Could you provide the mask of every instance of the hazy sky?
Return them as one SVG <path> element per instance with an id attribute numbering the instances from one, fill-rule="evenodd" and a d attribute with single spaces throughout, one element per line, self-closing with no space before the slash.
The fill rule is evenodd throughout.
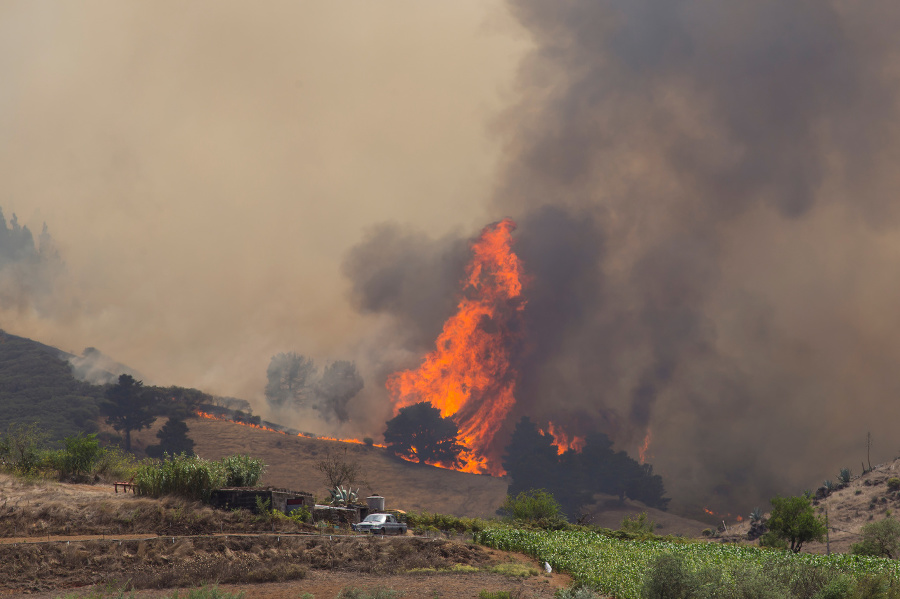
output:
<path id="1" fill-rule="evenodd" d="M 78 353 L 90 345 L 142 372 L 149 382 L 184 385 L 252 399 L 261 397 L 269 357 L 279 351 L 299 351 L 323 360 L 343 358 L 374 324 L 351 311 L 340 266 L 346 253 L 373 224 L 394 220 L 436 236 L 459 230 L 466 236 L 483 227 L 499 148 L 490 126 L 512 93 L 514 73 L 528 40 L 498 2 L 353 1 L 349 2 L 44 2 L 28 0 L 0 4 L 0 206 L 37 234 L 45 221 L 67 270 L 50 310 L 4 310 L 1 327 Z"/>

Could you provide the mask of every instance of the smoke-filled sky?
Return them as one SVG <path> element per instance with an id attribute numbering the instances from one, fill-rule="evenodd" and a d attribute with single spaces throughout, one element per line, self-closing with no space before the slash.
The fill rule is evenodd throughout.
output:
<path id="1" fill-rule="evenodd" d="M 872 463 L 895 456 L 894 425 L 900 416 L 900 213 L 898 209 L 900 5 L 889 1 L 710 0 L 510 0 L 506 2 L 190 3 L 4 3 L 0 9 L 0 207 L 37 233 L 45 221 L 62 266 L 52 295 L 36 289 L 34 302 L 4 305 L 2 328 L 74 351 L 93 345 L 153 380 L 259 400 L 269 357 L 293 350 L 320 359 L 356 359 L 365 373 L 367 401 L 384 401 L 383 378 L 392 369 L 415 366 L 452 310 L 470 239 L 487 223 L 509 215 L 519 223 L 516 248 L 530 277 L 515 415 L 559 422 L 582 434 L 601 428 L 632 454 L 651 429 L 650 460 L 682 506 L 702 502 L 719 512 L 751 509 L 775 493 L 796 493 L 864 460 L 866 432 L 873 435 Z"/>
<path id="2" fill-rule="evenodd" d="M 344 255 L 373 226 L 390 220 L 434 236 L 476 230 L 484 225 L 499 147 L 489 123 L 511 99 L 515 69 L 528 41 L 499 2 L 204 2 L 33 2 L 29 0 L 0 5 L 0 206 L 37 234 L 45 222 L 66 267 L 66 281 L 59 280 L 55 310 L 5 312 L 1 327 L 78 352 L 91 345 L 140 371 L 153 382 L 196 386 L 227 395 L 261 398 L 269 357 L 280 351 L 296 351 L 325 360 L 349 357 L 371 323 L 351 310 L 341 266 Z"/>

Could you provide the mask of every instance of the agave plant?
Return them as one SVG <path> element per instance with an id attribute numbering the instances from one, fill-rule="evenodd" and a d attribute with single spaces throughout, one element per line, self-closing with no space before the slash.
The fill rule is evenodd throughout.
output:
<path id="1" fill-rule="evenodd" d="M 829 492 L 834 491 L 836 486 L 835 483 L 831 480 L 825 480 L 823 483 L 823 487 Z"/>
<path id="2" fill-rule="evenodd" d="M 763 520 L 763 511 L 758 507 L 751 512 L 749 516 L 751 524 L 755 524 Z"/>
<path id="3" fill-rule="evenodd" d="M 335 488 L 330 490 L 331 498 L 330 503 L 333 505 L 349 505 L 357 502 L 359 489 L 355 492 L 350 488 L 345 489 L 341 486 L 336 486 Z"/>
<path id="4" fill-rule="evenodd" d="M 839 481 L 844 484 L 848 484 L 851 479 L 851 470 L 848 468 L 841 468 L 838 477 Z"/>

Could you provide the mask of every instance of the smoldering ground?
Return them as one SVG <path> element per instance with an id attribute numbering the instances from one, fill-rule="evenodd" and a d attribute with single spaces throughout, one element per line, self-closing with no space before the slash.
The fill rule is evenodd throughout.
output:
<path id="1" fill-rule="evenodd" d="M 778 493 L 798 493 L 866 459 L 866 432 L 874 436 L 872 463 L 894 456 L 892 430 L 900 411 L 900 339 L 896 299 L 900 293 L 897 184 L 899 39 L 900 8 L 889 2 L 738 1 L 723 4 L 703 1 L 617 0 L 595 2 L 511 0 L 508 5 L 535 45 L 518 70 L 519 100 L 494 123 L 505 149 L 491 208 L 496 218 L 509 215 L 520 223 L 516 248 L 532 281 L 527 290 L 526 322 L 530 346 L 521 356 L 516 408 L 509 423 L 524 415 L 556 422 L 579 434 L 600 428 L 633 454 L 649 429 L 652 438 L 648 455 L 678 505 L 743 513 Z M 401 234 L 364 241 L 366 267 L 359 267 L 360 250 L 350 255 L 358 306 L 396 316 L 407 340 L 435 331 L 447 308 L 409 318 L 424 291 L 414 285 L 380 285 L 426 272 L 427 289 L 445 291 L 453 270 L 421 263 L 456 263 L 457 249 L 445 239 L 397 254 Z"/>

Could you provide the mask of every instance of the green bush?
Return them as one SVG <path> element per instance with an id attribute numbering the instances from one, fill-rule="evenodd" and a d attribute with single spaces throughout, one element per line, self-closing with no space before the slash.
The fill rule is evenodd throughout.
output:
<path id="1" fill-rule="evenodd" d="M 888 558 L 893 559 L 900 556 L 900 523 L 889 516 L 880 521 L 865 524 L 861 529 L 862 539 L 859 543 L 854 543 L 851 547 L 851 553 L 858 555 L 863 555 Z"/>
<path id="2" fill-rule="evenodd" d="M 226 478 L 221 463 L 208 461 L 196 456 L 189 456 L 183 454 L 168 457 L 159 464 L 144 464 L 137 469 L 134 482 L 136 494 L 157 497 L 168 495 L 176 495 L 197 500 L 207 500 L 213 490 L 225 486 Z"/>
<path id="3" fill-rule="evenodd" d="M 896 477 L 892 477 L 887 480 L 887 485 L 888 489 L 893 491 L 900 490 L 900 478 Z"/>
<path id="4" fill-rule="evenodd" d="M 653 535 L 656 528 L 656 524 L 650 520 L 646 512 L 642 512 L 638 515 L 626 516 L 623 520 L 620 530 L 638 535 Z"/>
<path id="5" fill-rule="evenodd" d="M 94 474 L 102 479 L 109 481 L 125 481 L 129 480 L 134 476 L 139 464 L 133 454 L 127 453 L 118 447 L 108 447 L 103 451 L 95 465 Z"/>
<path id="6" fill-rule="evenodd" d="M 406 513 L 406 523 L 410 529 L 423 531 L 432 528 L 436 531 L 451 531 L 459 533 L 473 533 L 484 529 L 490 523 L 486 520 L 477 518 L 459 517 L 441 514 L 424 512 L 419 513 L 413 512 Z"/>
<path id="7" fill-rule="evenodd" d="M 251 487 L 256 486 L 265 470 L 265 465 L 261 460 L 245 455 L 235 455 L 222 458 L 221 463 L 225 477 L 224 487 Z"/>
<path id="8" fill-rule="evenodd" d="M 80 434 L 76 436 L 64 438 L 64 449 L 55 453 L 55 465 L 61 479 L 72 479 L 83 480 L 93 473 L 97 465 L 105 452 L 100 446 L 95 434 L 84 435 Z"/>
<path id="9" fill-rule="evenodd" d="M 525 522 L 545 528 L 555 528 L 564 527 L 566 523 L 561 507 L 552 494 L 542 489 L 534 489 L 528 491 L 524 491 L 515 496 L 508 495 L 500 510 L 503 515 L 514 520 Z"/>
<path id="10" fill-rule="evenodd" d="M 45 458 L 45 447 L 50 435 L 38 426 L 38 422 L 28 424 L 20 423 L 10 423 L 6 433 L 0 436 L 0 464 L 5 469 L 16 474 L 29 476 L 38 474 L 44 464 Z"/>
<path id="11" fill-rule="evenodd" d="M 136 494 L 158 497 L 165 495 L 176 495 L 197 500 L 208 500 L 212 491 L 223 487 L 242 486 L 254 486 L 265 469 L 265 464 L 260 460 L 243 455 L 225 457 L 219 461 L 208 461 L 194 455 L 181 454 L 167 457 L 161 462 L 144 463 L 136 469 L 134 482 Z"/>
<path id="12" fill-rule="evenodd" d="M 772 509 L 768 522 L 769 532 L 765 536 L 770 535 L 783 539 L 790 544 L 790 550 L 796 553 L 800 551 L 804 543 L 815 540 L 823 540 L 826 532 L 824 520 L 816 516 L 809 498 L 802 495 L 802 497 L 776 497 L 771 499 Z"/>

